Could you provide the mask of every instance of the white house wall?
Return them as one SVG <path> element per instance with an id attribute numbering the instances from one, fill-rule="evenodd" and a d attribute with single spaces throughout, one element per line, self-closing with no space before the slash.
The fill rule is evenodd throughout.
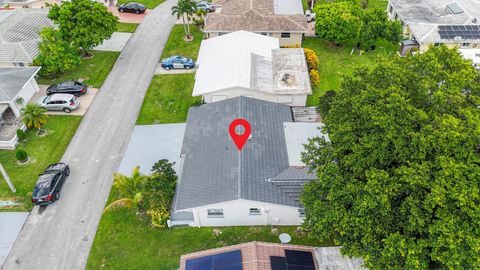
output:
<path id="1" fill-rule="evenodd" d="M 217 101 L 236 97 L 241 96 L 249 97 L 266 101 L 286 104 L 292 106 L 306 106 L 307 95 L 277 95 L 257 90 L 250 89 L 239 87 L 231 88 L 210 93 L 203 95 L 204 102 L 209 103 Z"/>
<path id="2" fill-rule="evenodd" d="M 301 218 L 297 207 L 288 206 L 241 199 L 231 201 L 208 205 L 191 209 L 188 209 L 193 212 L 195 222 L 191 223 L 190 226 L 195 227 L 228 226 L 242 226 L 265 225 L 299 225 L 303 223 L 303 218 Z M 209 209 L 223 209 L 224 217 L 208 217 L 207 210 Z M 260 208 L 260 215 L 250 215 L 250 208 Z"/>
<path id="3" fill-rule="evenodd" d="M 10 105 L 11 108 L 14 113 L 17 117 L 20 117 L 20 111 L 25 104 L 30 101 L 31 97 L 32 98 L 35 93 L 39 91 L 39 87 L 36 81 L 32 78 L 24 87 L 13 100 L 13 101 Z M 24 101 L 23 105 L 19 104 L 15 101 L 19 99 L 20 97 Z M 37 102 L 35 101 L 31 101 L 32 102 Z"/>

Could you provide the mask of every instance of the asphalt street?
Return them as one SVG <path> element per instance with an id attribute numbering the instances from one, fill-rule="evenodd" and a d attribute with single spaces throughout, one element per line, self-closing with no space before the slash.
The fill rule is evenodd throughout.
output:
<path id="1" fill-rule="evenodd" d="M 45 208 L 35 207 L 15 243 L 2 269 L 57 269 L 68 270 L 85 268 L 101 215 L 113 181 L 113 174 L 118 168 L 133 130 L 138 113 L 170 31 L 176 20 L 171 14 L 171 8 L 177 0 L 168 0 L 152 11 L 143 21 L 124 48 L 113 68 L 91 105 L 62 159 L 70 165 L 71 174 L 63 187 L 60 200 Z"/>

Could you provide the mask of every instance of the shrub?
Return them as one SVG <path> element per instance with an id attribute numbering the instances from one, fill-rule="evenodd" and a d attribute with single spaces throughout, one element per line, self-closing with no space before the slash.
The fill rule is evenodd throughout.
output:
<path id="1" fill-rule="evenodd" d="M 318 112 L 319 112 L 322 117 L 323 118 L 327 117 L 329 111 L 331 107 L 332 102 L 336 95 L 336 92 L 333 90 L 327 90 L 324 95 L 319 98 L 319 104 L 317 107 Z"/>
<path id="2" fill-rule="evenodd" d="M 310 79 L 312 87 L 315 87 L 319 85 L 320 83 L 320 77 L 319 72 L 315 69 L 311 69 L 309 73 L 310 75 Z"/>
<path id="3" fill-rule="evenodd" d="M 317 54 L 312 49 L 304 48 L 304 52 L 307 64 L 309 70 L 316 70 L 318 69 L 319 61 Z"/>
<path id="4" fill-rule="evenodd" d="M 16 133 L 17 137 L 20 142 L 25 140 L 27 136 L 26 132 L 25 131 L 21 129 L 17 129 Z"/>
<path id="5" fill-rule="evenodd" d="M 24 161 L 28 158 L 28 154 L 24 150 L 18 149 L 16 152 L 16 157 L 18 161 Z"/>
<path id="6" fill-rule="evenodd" d="M 167 226 L 167 220 L 168 220 L 170 216 L 168 211 L 164 208 L 160 209 L 151 209 L 147 211 L 147 213 L 151 218 L 152 225 L 153 227 L 164 228 Z"/>

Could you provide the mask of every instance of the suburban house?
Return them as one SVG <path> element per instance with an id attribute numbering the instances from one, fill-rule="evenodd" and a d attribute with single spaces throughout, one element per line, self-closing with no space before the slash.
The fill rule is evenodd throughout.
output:
<path id="1" fill-rule="evenodd" d="M 215 12 L 210 13 L 206 16 L 204 30 L 207 38 L 219 36 L 232 32 L 243 30 L 277 38 L 280 42 L 280 46 L 300 46 L 302 42 L 303 37 L 307 32 L 307 22 L 304 14 L 301 0 L 213 0 L 212 4 L 218 7 Z"/>
<path id="2" fill-rule="evenodd" d="M 207 270 L 220 269 L 243 270 L 321 270 L 325 269 L 346 270 L 358 270 L 363 269 L 361 259 L 343 257 L 340 252 L 340 247 L 320 247 L 318 248 L 307 246 L 273 243 L 259 242 L 254 241 L 245 243 L 186 254 L 181 256 L 179 270 Z"/>
<path id="3" fill-rule="evenodd" d="M 40 32 L 43 27 L 52 27 L 53 24 L 47 17 L 49 9 L 38 9 L 23 8 L 19 9 L 14 9 L 0 10 L 0 67 L 29 66 L 39 53 L 38 45 L 40 41 Z"/>
<path id="4" fill-rule="evenodd" d="M 198 227 L 205 226 L 274 225 L 300 225 L 304 218 L 304 212 L 299 197 L 304 185 L 317 177 L 300 159 L 303 146 L 311 137 L 324 136 L 319 129 L 323 124 L 316 122 L 295 122 L 290 106 L 241 96 L 225 100 L 190 108 L 188 115 L 181 153 L 179 178 L 168 226 L 186 225 Z M 236 118 L 244 118 L 250 123 L 251 129 L 250 137 L 241 151 L 237 149 L 229 134 L 229 125 Z"/>
<path id="5" fill-rule="evenodd" d="M 205 103 L 209 103 L 240 96 L 246 96 L 273 102 L 283 103 L 293 106 L 305 106 L 308 95 L 312 93 L 308 70 L 303 49 L 299 48 L 279 48 L 279 39 L 244 31 L 239 31 L 202 41 L 197 63 L 198 69 L 195 75 L 195 84 L 192 96 L 202 96 Z"/>
<path id="6" fill-rule="evenodd" d="M 13 8 L 46 8 L 48 3 L 49 4 L 61 4 L 61 0 L 4 0 L 3 4 L 8 4 L 8 7 Z"/>
<path id="7" fill-rule="evenodd" d="M 443 44 L 449 47 L 470 48 L 480 48 L 480 0 L 455 0 L 449 1 L 427 0 L 389 0 L 387 10 L 389 18 L 393 20 L 400 20 L 404 28 L 404 34 L 410 38 L 415 43 L 417 48 L 421 51 L 427 50 L 431 45 L 436 46 Z"/>
<path id="8" fill-rule="evenodd" d="M 16 130 L 23 127 L 20 112 L 24 105 L 32 98 L 35 93 L 40 90 L 34 77 L 40 69 L 39 67 L 14 67 L 12 68 L 0 68 L 0 149 L 14 149 L 17 143 Z"/>

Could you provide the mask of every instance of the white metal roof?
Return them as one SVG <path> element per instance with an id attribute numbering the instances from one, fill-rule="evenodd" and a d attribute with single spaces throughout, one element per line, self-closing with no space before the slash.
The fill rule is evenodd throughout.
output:
<path id="1" fill-rule="evenodd" d="M 277 14 L 293 15 L 294 14 L 303 14 L 303 9 L 302 2 L 299 0 L 274 0 L 274 13 Z"/>
<path id="2" fill-rule="evenodd" d="M 202 41 L 201 47 L 199 52 L 198 63 L 199 67 L 196 73 L 196 79 L 193 92 L 193 96 L 197 96 L 233 87 L 241 87 L 250 88 L 251 76 L 251 64 L 252 54 L 260 55 L 271 59 L 272 49 L 279 48 L 279 39 L 245 31 L 238 31 L 232 33 L 212 38 Z"/>
<path id="3" fill-rule="evenodd" d="M 308 139 L 315 137 L 326 137 L 319 128 L 323 127 L 323 123 L 296 122 L 286 122 L 283 124 L 284 130 L 286 143 L 289 163 L 290 166 L 306 166 L 301 160 L 301 154 L 304 150 L 304 144 L 308 144 Z"/>
<path id="4" fill-rule="evenodd" d="M 7 102 L 12 101 L 16 96 L 25 86 L 29 82 L 30 82 L 40 69 L 40 67 L 15 67 L 13 68 L 0 68 L 0 102 Z"/>
<path id="5" fill-rule="evenodd" d="M 459 49 L 459 52 L 462 54 L 464 58 L 472 60 L 474 64 L 480 64 L 480 49 Z"/>

